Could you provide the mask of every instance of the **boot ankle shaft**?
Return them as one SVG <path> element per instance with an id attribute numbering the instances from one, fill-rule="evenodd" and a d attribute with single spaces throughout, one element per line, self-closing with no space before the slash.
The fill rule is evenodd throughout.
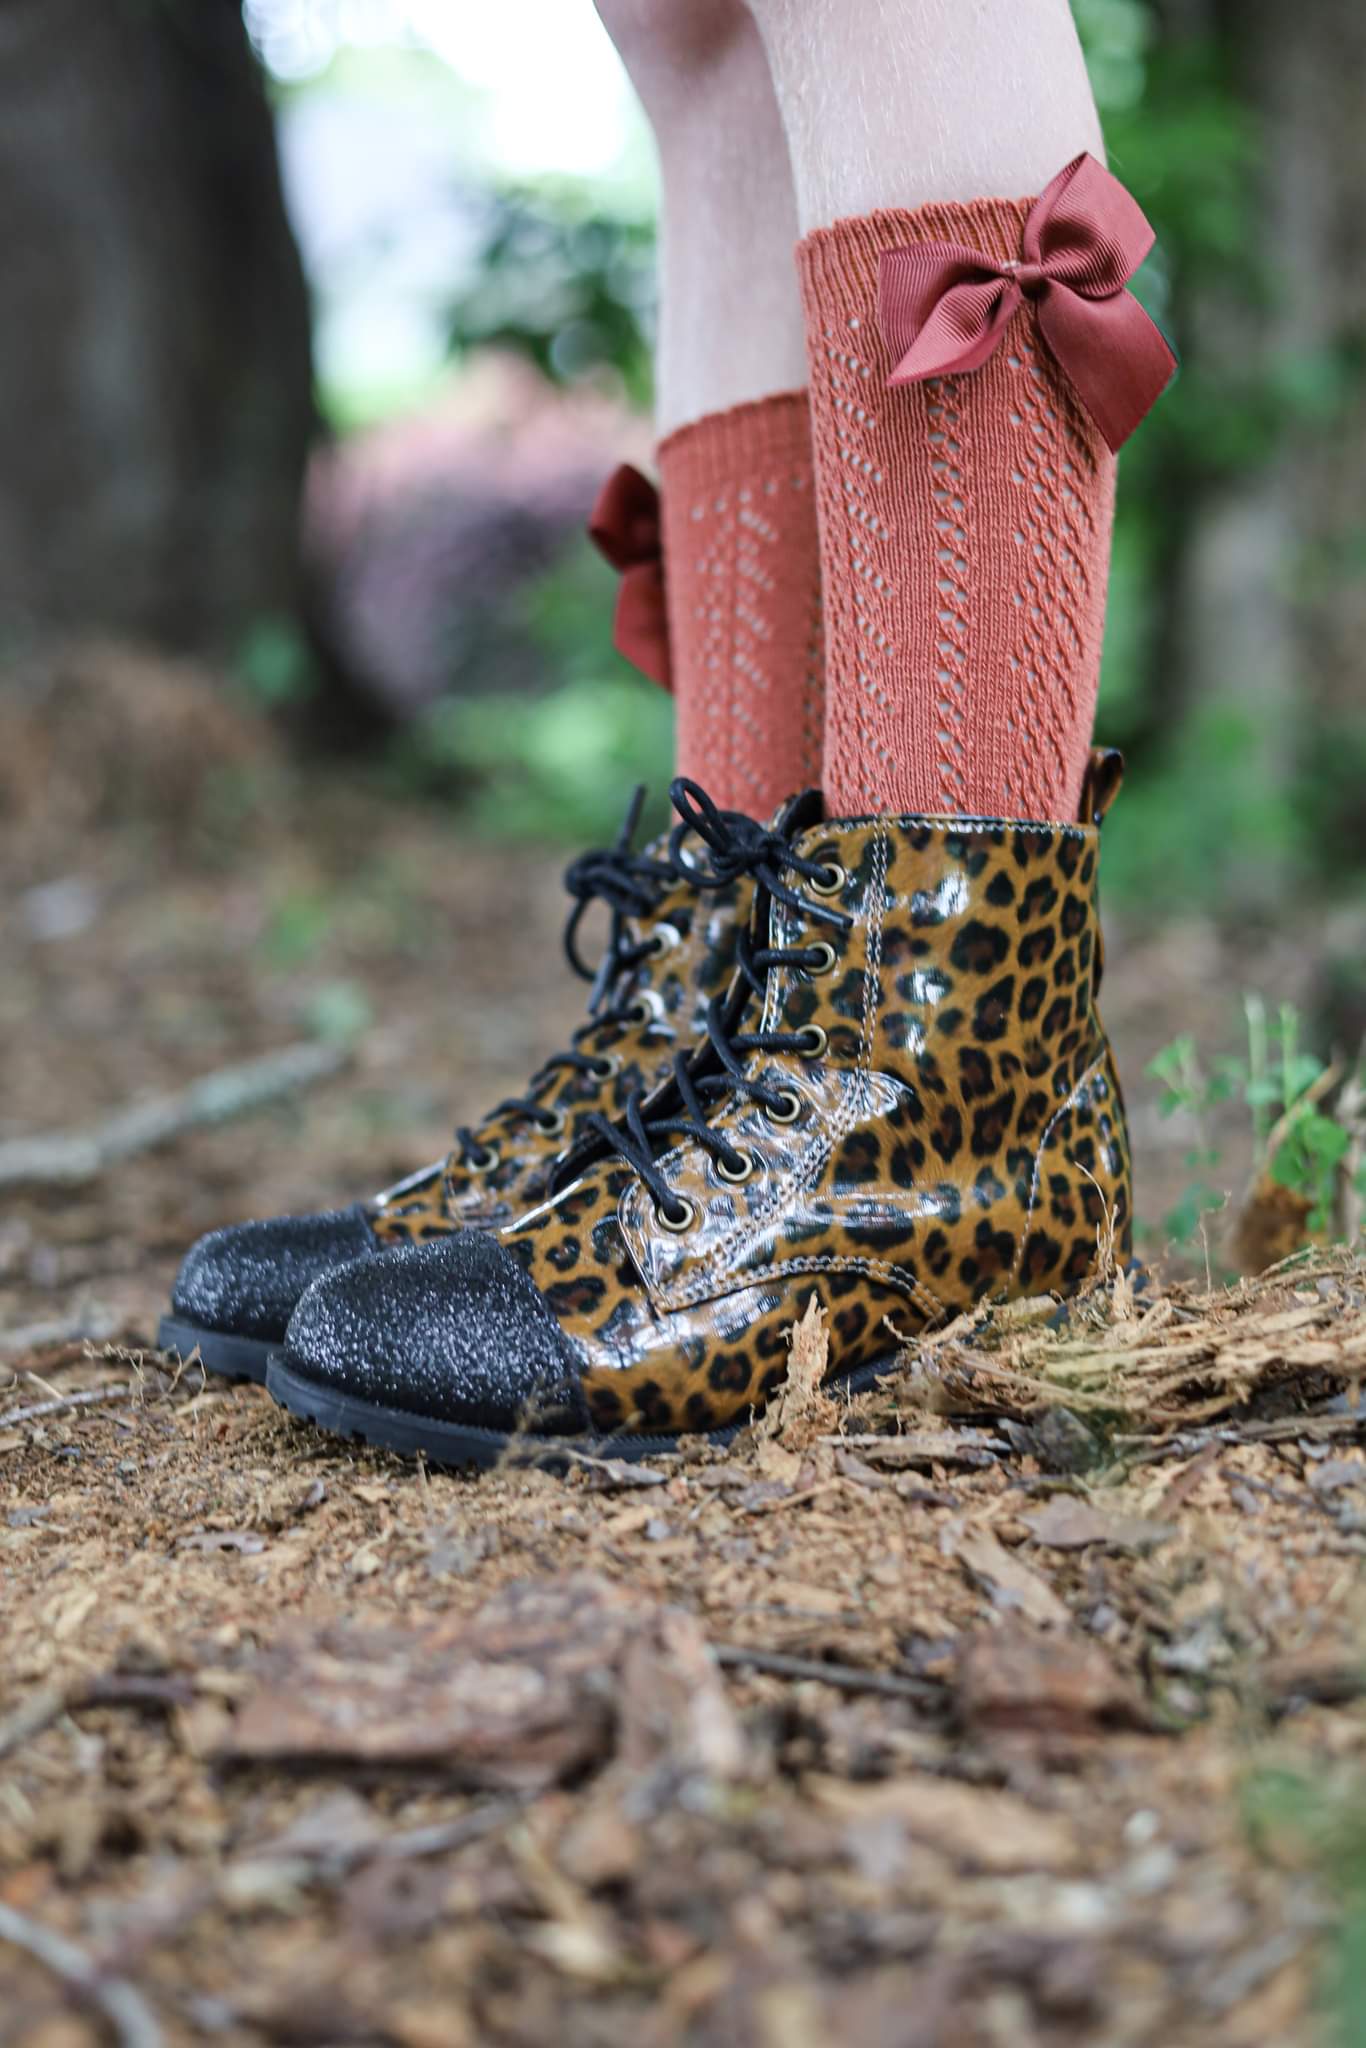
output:
<path id="1" fill-rule="evenodd" d="M 928 1102 L 956 1108 L 1006 1090 L 1061 1103 L 1106 1047 L 1094 996 L 1100 954 L 1097 902 L 1098 833 L 1095 827 L 912 819 L 871 820 L 819 828 L 797 842 L 801 857 L 844 870 L 845 882 L 826 902 L 854 920 L 845 931 L 775 902 L 769 925 L 774 945 L 791 947 L 827 941 L 836 958 L 823 973 L 774 968 L 767 994 L 765 1023 L 778 1029 L 819 1027 L 827 1036 L 829 1060 L 841 1066 L 871 1068 L 904 1081 Z"/>

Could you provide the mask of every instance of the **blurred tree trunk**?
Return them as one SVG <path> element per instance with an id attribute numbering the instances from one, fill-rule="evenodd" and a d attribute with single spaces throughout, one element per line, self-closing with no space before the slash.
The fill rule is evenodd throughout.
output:
<path id="1" fill-rule="evenodd" d="M 313 420 L 307 303 L 297 252 L 283 211 L 271 118 L 235 0 L 9 0 L 0 11 L 0 235 L 7 313 L 0 338 L 0 631 L 7 646 L 50 632 L 98 626 L 184 648 L 212 649 L 230 642 L 252 616 L 293 607 L 298 595 L 298 502 Z"/>
<path id="2" fill-rule="evenodd" d="M 1360 721 L 1366 697 L 1366 390 L 1362 377 L 1366 326 L 1366 10 L 1362 0 L 1315 0 L 1288 17 L 1280 0 L 1160 0 L 1159 15 L 1165 37 L 1210 40 L 1220 47 L 1230 83 L 1254 116 L 1263 151 L 1250 218 L 1257 225 L 1250 257 L 1266 279 L 1266 299 L 1190 276 L 1180 280 L 1177 319 L 1205 377 L 1238 387 L 1260 382 L 1277 419 L 1268 459 L 1229 479 L 1189 472 L 1180 479 L 1171 600 L 1161 648 L 1169 710 L 1215 712 L 1246 728 L 1257 782 L 1269 806 L 1279 803 L 1304 765 L 1332 757 L 1331 733 Z M 1274 896 L 1287 881 L 1285 837 L 1267 833 L 1263 869 L 1240 877 L 1250 897 Z"/>
<path id="3" fill-rule="evenodd" d="M 1363 0 L 1315 0 L 1289 22 L 1270 0 L 1227 1 L 1231 37 L 1255 29 L 1255 72 L 1250 82 L 1266 112 L 1268 127 L 1268 205 L 1281 301 L 1277 324 L 1282 346 L 1304 375 L 1308 404 L 1285 438 L 1280 465 L 1294 540 L 1287 603 L 1294 660 L 1292 723 L 1297 756 L 1319 768 L 1334 816 L 1319 815 L 1323 830 L 1350 836 L 1356 852 L 1366 851 L 1366 813 L 1359 783 L 1366 761 L 1366 9 Z M 1340 756 L 1348 781 L 1332 780 Z"/>

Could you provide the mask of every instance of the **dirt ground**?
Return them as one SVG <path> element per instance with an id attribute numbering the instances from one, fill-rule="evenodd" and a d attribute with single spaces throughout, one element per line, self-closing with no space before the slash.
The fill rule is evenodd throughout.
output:
<path id="1" fill-rule="evenodd" d="M 1123 1279 L 1099 1291 L 1061 1335 L 1030 1314 L 948 1332 L 852 1409 L 797 1391 L 771 1425 L 731 1449 L 624 1467 L 455 1477 L 342 1447 L 279 1414 L 264 1394 L 173 1371 L 150 1345 L 178 1254 L 198 1232 L 242 1216 L 354 1198 L 432 1157 L 453 1120 L 514 1087 L 575 1021 L 580 991 L 559 964 L 559 856 L 474 843 L 434 812 L 406 813 L 341 771 L 302 788 L 240 742 L 236 789 L 202 771 L 239 742 L 203 709 L 128 794 L 123 725 L 60 787 L 40 754 L 61 718 L 52 706 L 1 746 L 4 1088 L 0 1143 L 88 1131 L 127 1105 L 295 1043 L 336 1048 L 331 1076 L 59 1187 L 0 1190 L 0 2040 L 33 2048 L 190 2041 L 449 2048 L 564 2041 L 566 2048 L 825 2048 L 1029 2048 L 1366 2041 L 1360 1977 L 1366 1847 L 1362 1627 L 1366 1468 L 1354 1395 L 1366 1367 L 1366 1262 L 1330 1254 L 1229 1292 L 1170 1274 L 1136 1297 Z M 1112 932 L 1108 1013 L 1133 1096 L 1141 1215 L 1158 1218 L 1179 1189 L 1186 1136 L 1157 1122 L 1143 1062 L 1180 1027 L 1218 1044 L 1238 978 L 1230 941 L 1191 921 Z M 1256 966 L 1265 993 L 1300 995 L 1313 969 L 1301 934 L 1270 934 Z"/>

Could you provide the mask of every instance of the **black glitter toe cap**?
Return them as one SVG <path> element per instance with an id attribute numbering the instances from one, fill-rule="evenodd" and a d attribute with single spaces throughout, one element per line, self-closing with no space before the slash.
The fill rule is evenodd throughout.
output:
<path id="1" fill-rule="evenodd" d="M 493 1235 L 469 1231 L 437 1242 L 404 1246 L 315 1282 L 302 1297 L 288 1327 L 283 1356 L 289 1371 L 345 1398 L 450 1424 L 493 1430 L 578 1430 L 586 1426 L 578 1353 L 533 1282 Z"/>
<path id="2" fill-rule="evenodd" d="M 215 1231 L 197 1240 L 183 1260 L 172 1291 L 173 1310 L 192 1323 L 212 1331 L 279 1343 L 301 1294 L 313 1280 L 379 1250 L 362 1206 L 345 1209 L 248 1222 Z"/>

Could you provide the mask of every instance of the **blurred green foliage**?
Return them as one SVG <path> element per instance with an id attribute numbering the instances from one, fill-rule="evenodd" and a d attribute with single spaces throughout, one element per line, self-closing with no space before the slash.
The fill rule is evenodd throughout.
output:
<path id="1" fill-rule="evenodd" d="M 1329 1073 L 1328 1063 L 1305 1046 L 1302 1018 L 1293 1004 L 1282 1003 L 1275 1019 L 1269 1018 L 1261 996 L 1245 995 L 1246 1053 L 1218 1055 L 1206 1065 L 1190 1033 L 1184 1033 L 1160 1051 L 1148 1065 L 1147 1075 L 1163 1084 L 1157 1107 L 1162 1117 L 1183 1116 L 1194 1136 L 1183 1162 L 1193 1178 L 1163 1222 L 1162 1234 L 1169 1243 L 1189 1244 L 1199 1236 L 1203 1218 L 1225 1206 L 1226 1192 L 1206 1178 L 1222 1164 L 1222 1150 L 1210 1140 L 1210 1113 L 1230 1101 L 1244 1104 L 1251 1119 L 1256 1167 L 1267 1166 L 1274 1182 L 1295 1192 L 1310 1204 L 1308 1229 L 1326 1233 L 1334 1220 L 1340 1171 L 1352 1145 L 1352 1132 L 1321 1106 L 1319 1085 Z M 1366 1167 L 1355 1176 L 1356 1191 L 1366 1197 Z"/>
<path id="2" fill-rule="evenodd" d="M 592 187 L 571 179 L 490 191 L 469 283 L 451 308 L 451 341 L 458 353 L 493 346 L 523 357 L 554 383 L 565 385 L 591 377 L 639 407 L 648 403 L 651 389 L 655 230 L 649 217 L 606 213 Z"/>
<path id="3" fill-rule="evenodd" d="M 667 785 L 672 771 L 673 701 L 615 654 L 610 641 L 616 578 L 586 540 L 574 544 L 558 567 L 540 580 L 529 595 L 529 624 L 563 678 L 551 691 L 534 699 L 507 693 L 444 699 L 426 712 L 396 742 L 392 767 L 404 786 L 462 798 L 467 817 L 494 835 L 556 838 L 572 845 L 614 838 L 632 787 L 644 780 L 650 793 L 641 831 L 653 834 L 668 821 Z"/>
<path id="4" fill-rule="evenodd" d="M 1310 874 L 1334 887 L 1351 879 L 1339 857 L 1341 826 L 1358 812 L 1366 726 L 1310 714 L 1303 723 L 1312 734 L 1292 764 L 1270 760 L 1253 712 L 1192 700 L 1173 688 L 1172 589 L 1212 492 L 1254 477 L 1294 432 L 1331 432 L 1363 375 L 1359 348 L 1272 357 L 1256 347 L 1210 356 L 1181 321 L 1214 301 L 1216 324 L 1240 317 L 1247 336 L 1283 287 L 1261 222 L 1258 171 L 1266 147 L 1258 118 L 1237 87 L 1231 42 L 1159 32 L 1167 11 L 1147 0 L 1073 0 L 1113 168 L 1132 190 L 1157 230 L 1157 246 L 1135 284 L 1139 295 L 1185 356 L 1179 376 L 1121 458 L 1114 555 L 1097 724 L 1099 737 L 1126 750 L 1135 771 L 1107 829 L 1106 881 L 1111 897 L 1136 903 L 1228 900 L 1249 873 Z M 1314 580 L 1366 573 L 1366 547 L 1347 535 L 1334 563 L 1317 565 L 1302 556 L 1282 564 L 1287 599 L 1312 604 Z"/>
<path id="5" fill-rule="evenodd" d="M 288 615 L 272 614 L 253 620 L 235 652 L 234 679 L 247 701 L 266 711 L 280 711 L 307 702 L 317 695 L 320 687 L 316 659 L 301 620 Z"/>
<path id="6" fill-rule="evenodd" d="M 1317 1880 L 1329 1920 L 1319 1991 L 1325 2024 L 1318 2037 L 1326 2048 L 1366 2048 L 1366 1785 L 1357 1766 L 1345 1761 L 1332 1781 L 1315 1781 L 1299 1769 L 1272 1762 L 1250 1773 L 1243 1790 L 1243 1821 L 1254 1847 L 1271 1860 L 1310 1872 Z"/>

